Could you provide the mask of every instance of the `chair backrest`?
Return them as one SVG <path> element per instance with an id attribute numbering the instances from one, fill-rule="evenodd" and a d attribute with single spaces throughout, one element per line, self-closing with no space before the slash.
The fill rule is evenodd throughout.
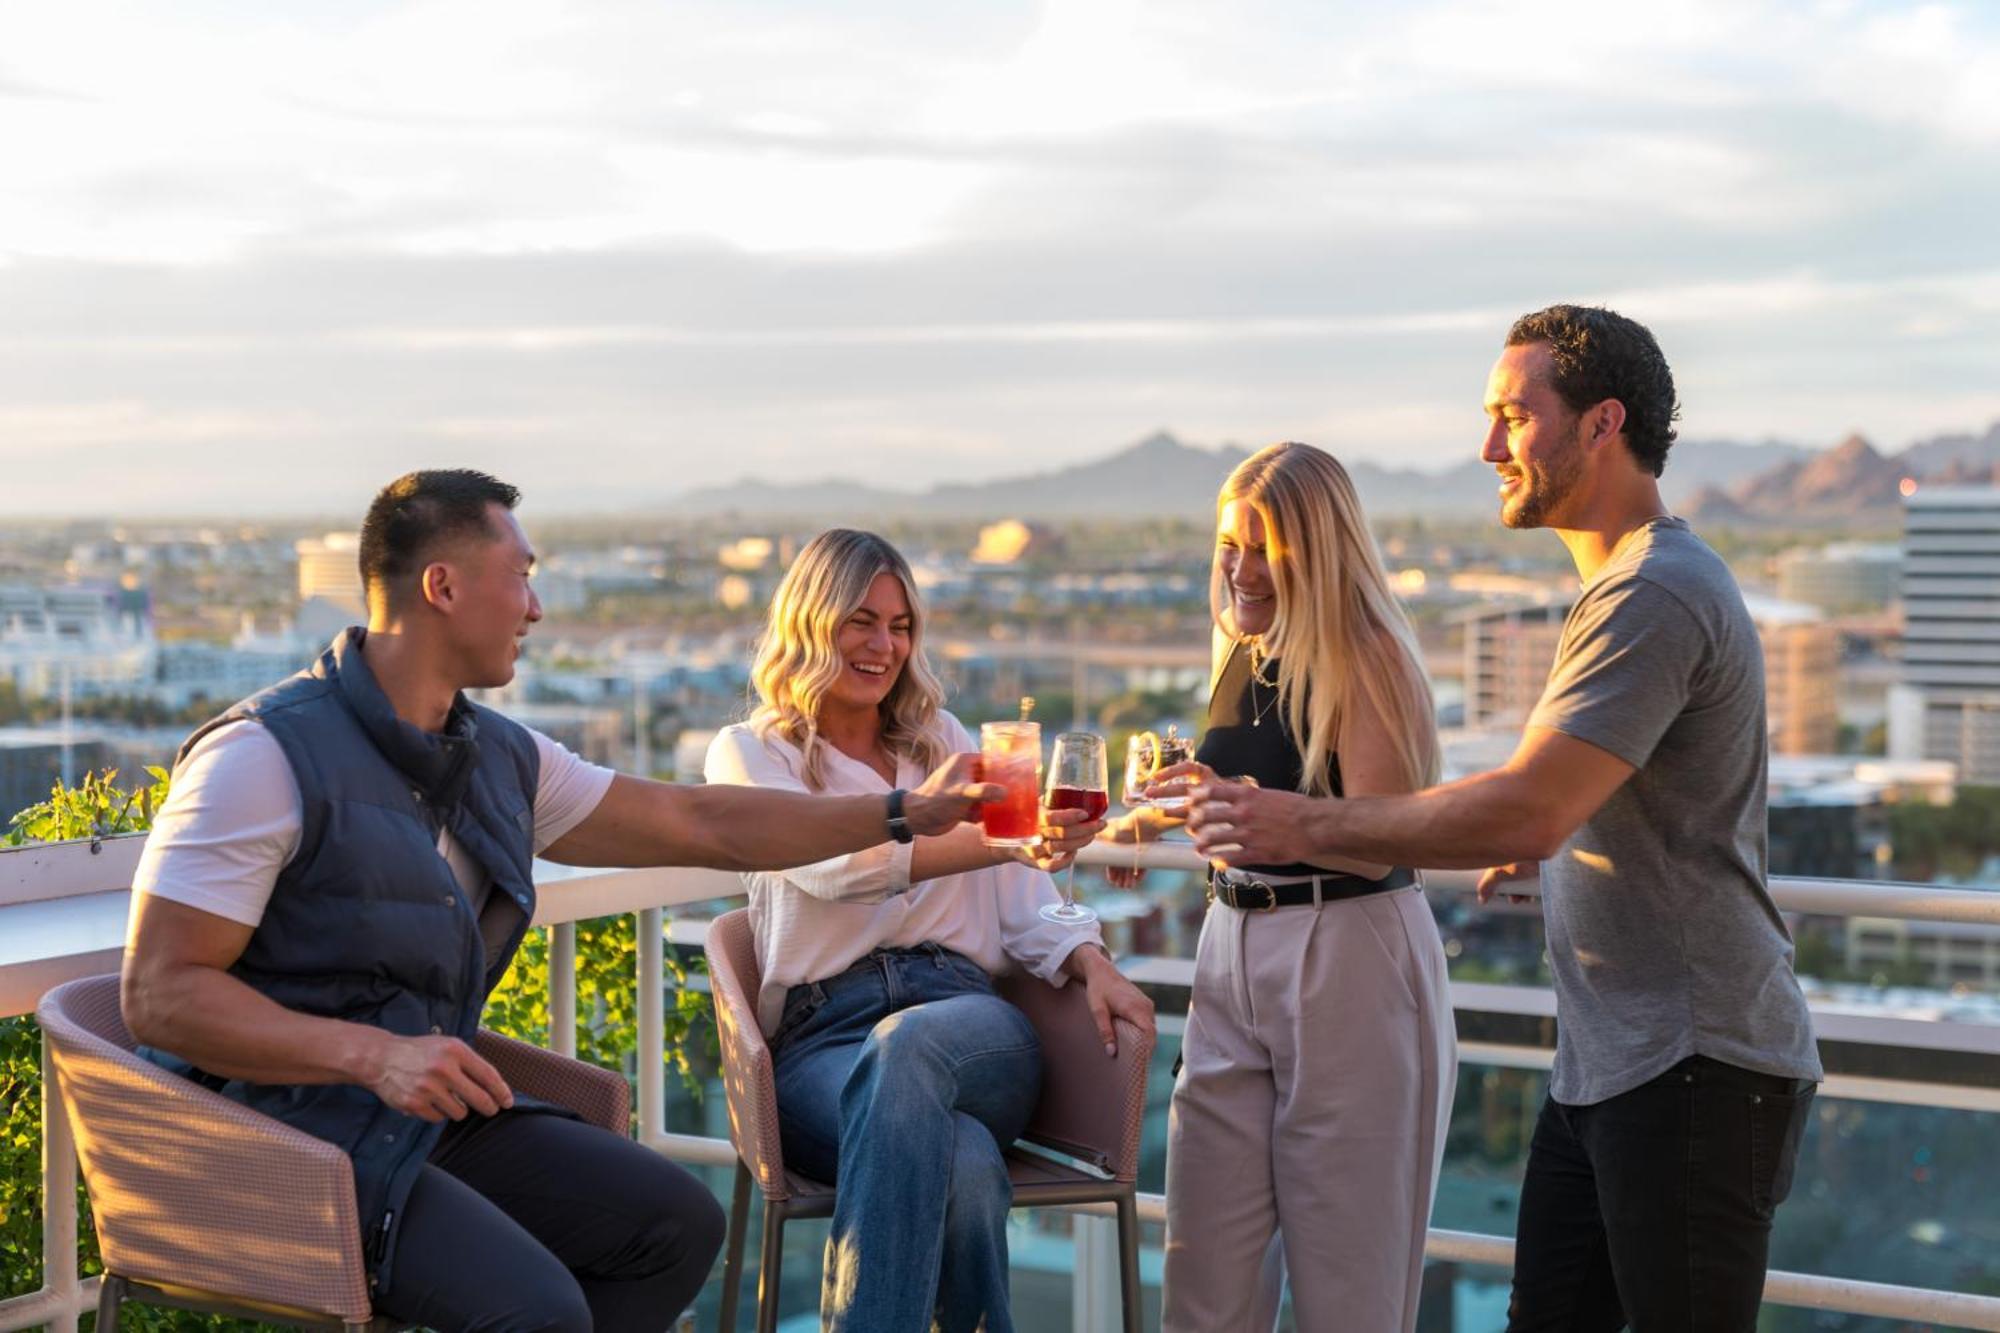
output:
<path id="1" fill-rule="evenodd" d="M 61 985 L 48 992 L 38 1007 L 37 1018 L 44 1031 L 62 1039 L 105 1043 L 127 1053 L 136 1051 L 137 1043 L 123 1020 L 118 976 L 113 974 L 78 979 Z"/>
<path id="2" fill-rule="evenodd" d="M 1043 1048 L 1044 1074 L 1041 1097 L 1024 1138 L 1093 1165 L 1122 1181 L 1136 1180 L 1153 1037 L 1128 1024 L 1118 1024 L 1116 1057 L 1107 1056 L 1100 1044 L 1081 984 L 1054 987 L 1027 973 L 1002 978 L 998 992 L 1024 1011 L 1037 1032 Z M 756 999 L 762 982 L 748 909 L 735 909 L 710 923 L 706 941 L 732 1142 L 768 1198 L 790 1197 L 784 1166 L 771 1055 L 758 1021 Z"/>
<path id="3" fill-rule="evenodd" d="M 351 1164 L 337 1147 L 282 1124 L 140 1057 L 120 1011 L 117 975 L 76 979 L 48 991 L 36 1010 L 76 1146 L 107 1271 L 148 1282 L 172 1284 L 361 1322 L 371 1314 L 361 1253 Z"/>
<path id="4" fill-rule="evenodd" d="M 767 1198 L 788 1198 L 791 1194 L 784 1166 L 772 1060 L 756 1011 L 761 978 L 748 909 L 735 909 L 709 923 L 705 946 L 716 1013 L 722 1077 L 726 1096 L 732 1143 Z"/>
<path id="5" fill-rule="evenodd" d="M 1108 1056 L 1100 1043 L 1083 985 L 1072 981 L 1059 989 L 1026 972 L 1000 978 L 997 991 L 1025 1013 L 1039 1035 L 1043 1057 L 1042 1095 L 1023 1138 L 1092 1164 L 1121 1181 L 1136 1181 L 1153 1036 L 1119 1020 L 1116 1025 L 1117 1056 Z"/>

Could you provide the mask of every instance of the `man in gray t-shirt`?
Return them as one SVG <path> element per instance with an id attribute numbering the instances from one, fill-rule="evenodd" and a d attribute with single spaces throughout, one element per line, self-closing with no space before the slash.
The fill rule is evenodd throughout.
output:
<path id="1" fill-rule="evenodd" d="M 1624 536 L 1566 620 L 1554 670 L 1529 723 L 1597 746 L 1635 770 L 1540 868 L 1549 956 L 1559 998 L 1558 1050 L 1551 1095 L 1565 1105 L 1591 1105 L 1630 1090 L 1695 1054 L 1769 1074 L 1817 1081 L 1821 1074 L 1808 1013 L 1791 969 L 1792 942 L 1766 888 L 1766 720 L 1762 653 L 1742 598 L 1723 562 L 1678 519 L 1660 516 Z"/>
<path id="2" fill-rule="evenodd" d="M 1608 310 L 1559 305 L 1517 320 L 1488 380 L 1483 458 L 1496 467 L 1503 524 L 1554 530 L 1569 550 L 1585 589 L 1568 617 L 1552 678 L 1513 758 L 1497 770 L 1406 796 L 1328 800 L 1233 784 L 1194 787 L 1189 826 L 1201 851 L 1232 864 L 1325 863 L 1333 856 L 1444 868 L 1486 868 L 1480 898 L 1509 881 L 1540 876 L 1559 1014 L 1552 1090 L 1535 1129 L 1522 1193 L 1509 1331 L 1678 1327 L 1716 1333 L 1755 1328 L 1774 1209 L 1786 1198 L 1820 1068 L 1807 1008 L 1792 972 L 1792 942 L 1766 888 L 1766 730 L 1761 649 L 1739 593 L 1721 560 L 1665 509 L 1658 488 L 1678 413 L 1670 369 L 1648 330 Z"/>

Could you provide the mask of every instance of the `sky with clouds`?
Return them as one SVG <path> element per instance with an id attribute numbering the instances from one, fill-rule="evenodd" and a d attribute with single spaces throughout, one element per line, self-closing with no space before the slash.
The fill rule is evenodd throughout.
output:
<path id="1" fill-rule="evenodd" d="M 913 486 L 1039 469 L 1103 453 L 1159 426 L 1201 443 L 1304 438 L 1357 458 L 1439 467 L 1477 447 L 1482 378 L 1511 316 L 1557 299 L 1607 302 L 1653 325 L 1680 377 L 1687 437 L 1829 442 L 1857 428 L 1887 447 L 2000 419 L 2000 18 L 1991 6 L 1840 3 L 1438 3 L 840 0 L 128 0 L 0 1 L 0 514 L 356 512 L 379 483 L 411 466 L 482 465 L 522 484 L 539 510 L 638 506 L 747 474 Z"/>

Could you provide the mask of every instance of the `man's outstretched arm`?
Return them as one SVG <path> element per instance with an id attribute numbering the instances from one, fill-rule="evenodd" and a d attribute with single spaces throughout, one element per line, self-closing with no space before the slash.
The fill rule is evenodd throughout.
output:
<path id="1" fill-rule="evenodd" d="M 882 796 L 826 796 L 723 784 L 697 786 L 659 782 L 620 774 L 588 817 L 542 853 L 548 860 L 587 866 L 696 866 L 738 871 L 779 870 L 817 862 L 887 841 L 886 802 Z M 954 755 L 905 797 L 904 812 L 913 835 L 934 837 L 977 815 L 979 805 L 1000 789 L 975 782 L 977 755 Z"/>
<path id="2" fill-rule="evenodd" d="M 1317 863 L 1336 855 L 1393 865 L 1472 869 L 1546 859 L 1630 777 L 1635 767 L 1604 749 L 1548 728 L 1530 728 L 1509 762 L 1492 771 L 1406 795 L 1317 800 L 1294 793 L 1227 784 L 1193 788 L 1189 826 L 1197 847 L 1205 854 L 1235 864 Z"/>

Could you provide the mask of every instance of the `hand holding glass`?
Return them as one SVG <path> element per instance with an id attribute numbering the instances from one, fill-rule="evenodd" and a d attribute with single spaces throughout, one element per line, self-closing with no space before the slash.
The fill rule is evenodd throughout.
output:
<path id="1" fill-rule="evenodd" d="M 1088 820 L 1100 820 L 1108 808 L 1108 783 L 1105 741 L 1091 733 L 1062 733 L 1056 737 L 1049 773 L 1047 805 L 1050 810 L 1078 809 L 1085 812 Z M 1097 913 L 1075 903 L 1074 880 L 1075 870 L 1073 859 L 1065 872 L 1062 904 L 1045 904 L 1040 910 L 1041 917 L 1063 925 L 1082 926 L 1097 920 Z"/>
<path id="2" fill-rule="evenodd" d="M 1170 727 L 1167 735 L 1163 737 L 1149 731 L 1136 733 L 1128 741 L 1123 796 L 1124 805 L 1132 809 L 1151 807 L 1166 812 L 1180 812 L 1188 805 L 1186 796 L 1146 797 L 1146 790 L 1160 771 L 1192 759 L 1194 751 L 1193 739 L 1177 736 Z"/>

